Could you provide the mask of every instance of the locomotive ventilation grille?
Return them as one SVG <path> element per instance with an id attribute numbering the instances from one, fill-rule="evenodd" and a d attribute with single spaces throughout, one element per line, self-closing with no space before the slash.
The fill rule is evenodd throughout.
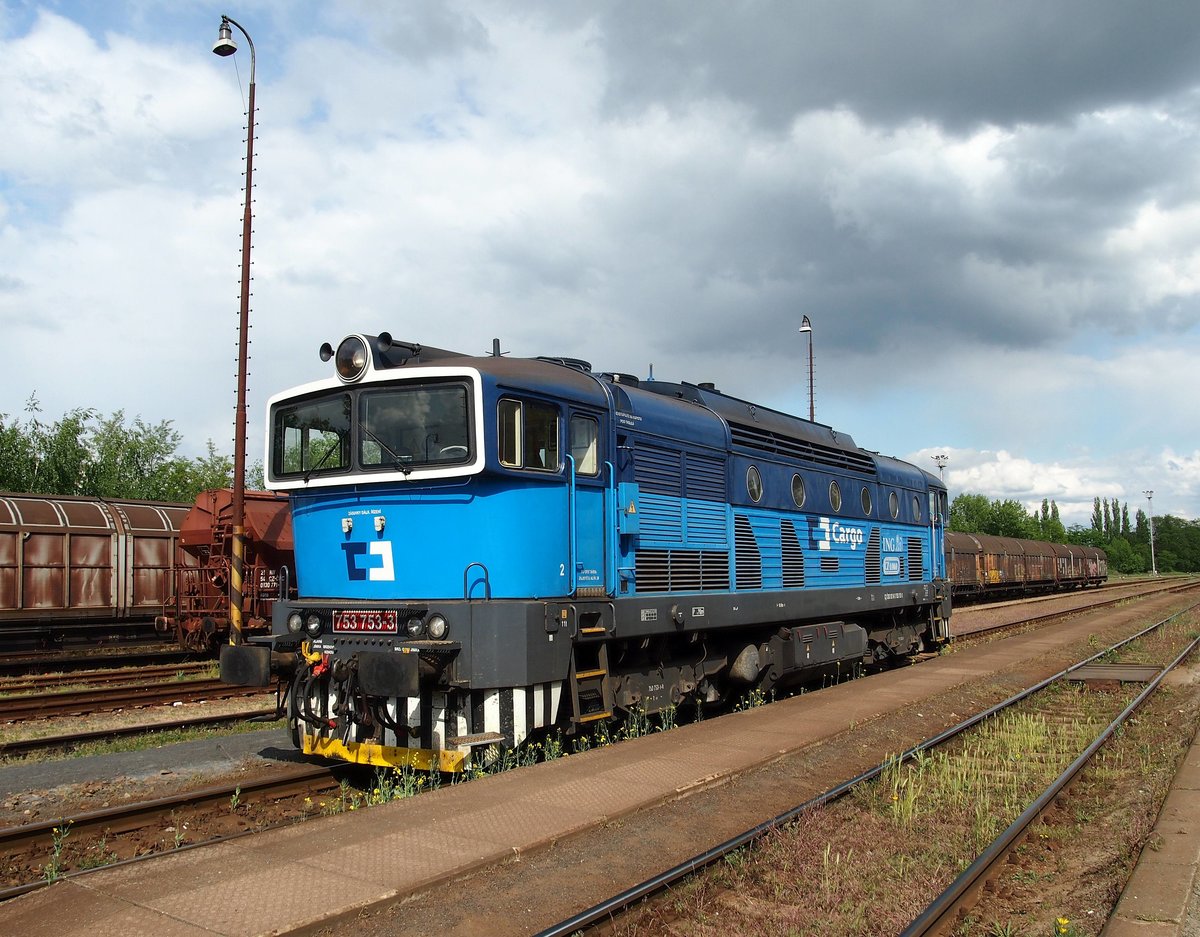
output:
<path id="1" fill-rule="evenodd" d="M 880 536 L 878 528 L 874 528 L 871 532 L 866 549 L 865 560 L 865 584 L 870 585 L 877 585 L 881 583 Z"/>
<path id="2" fill-rule="evenodd" d="M 729 422 L 733 445 L 773 454 L 796 458 L 812 464 L 876 475 L 875 461 L 868 455 L 858 451 L 841 449 L 806 440 L 777 433 L 759 427 Z"/>
<path id="3" fill-rule="evenodd" d="M 783 520 L 781 524 L 781 537 L 783 586 L 789 588 L 802 588 L 805 583 L 805 575 L 804 556 L 792 520 Z"/>
<path id="4" fill-rule="evenodd" d="M 753 589 L 762 587 L 762 563 L 760 551 L 748 518 L 739 514 L 735 519 L 735 563 L 736 585 L 737 589 Z"/>
<path id="5" fill-rule="evenodd" d="M 695 454 L 667 450 L 644 444 L 636 450 L 634 460 L 634 479 L 644 493 L 726 503 L 725 467 L 721 460 Z"/>
<path id="6" fill-rule="evenodd" d="M 648 549 L 636 551 L 636 583 L 638 592 L 693 591 L 729 590 L 729 559 L 726 551 Z"/>
<path id="7" fill-rule="evenodd" d="M 923 575 L 923 546 L 922 541 L 918 538 L 909 538 L 907 542 L 908 566 L 908 579 L 911 581 L 918 581 L 922 579 Z"/>

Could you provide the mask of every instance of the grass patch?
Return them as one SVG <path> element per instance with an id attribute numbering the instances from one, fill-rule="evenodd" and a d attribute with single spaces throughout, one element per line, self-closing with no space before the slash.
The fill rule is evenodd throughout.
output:
<path id="1" fill-rule="evenodd" d="M 105 740 L 84 743 L 70 750 L 53 750 L 34 752 L 18 757 L 0 758 L 0 766 L 53 762 L 67 759 L 147 750 L 174 743 L 230 736 L 283 726 L 283 719 L 270 722 L 236 722 L 221 726 L 207 726 L 185 729 L 149 730 L 140 734 Z"/>

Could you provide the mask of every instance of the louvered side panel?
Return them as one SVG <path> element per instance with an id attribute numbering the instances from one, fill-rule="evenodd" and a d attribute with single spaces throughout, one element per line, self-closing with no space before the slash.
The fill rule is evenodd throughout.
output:
<path id="1" fill-rule="evenodd" d="M 644 493 L 639 496 L 640 536 L 643 541 L 658 542 L 664 546 L 677 544 L 682 545 L 683 533 L 682 503 L 679 499 Z"/>
<path id="2" fill-rule="evenodd" d="M 701 551 L 702 573 L 702 589 L 708 591 L 728 591 L 730 587 L 730 576 L 729 555 L 727 551 Z"/>
<path id="3" fill-rule="evenodd" d="M 699 591 L 701 587 L 701 555 L 699 551 L 687 550 L 671 551 L 670 560 L 670 591 Z"/>
<path id="4" fill-rule="evenodd" d="M 728 549 L 728 512 L 725 504 L 705 501 L 686 501 L 684 509 L 687 545 L 699 548 L 712 547 Z"/>
<path id="5" fill-rule="evenodd" d="M 805 580 L 804 555 L 792 520 L 783 520 L 781 526 L 782 574 L 784 588 L 804 588 Z"/>
<path id="6" fill-rule="evenodd" d="M 649 446 L 639 446 L 634 453 L 634 473 L 636 481 L 642 494 L 648 493 L 678 497 L 682 496 L 682 454 Z"/>
<path id="7" fill-rule="evenodd" d="M 922 540 L 918 538 L 908 538 L 907 543 L 908 571 L 908 580 L 913 581 L 919 581 L 923 579 L 923 561 L 924 557 Z"/>
<path id="8" fill-rule="evenodd" d="M 698 499 L 725 503 L 728 499 L 726 493 L 726 472 L 724 462 L 719 459 L 689 454 L 686 458 L 686 496 L 691 499 Z"/>
<path id="9" fill-rule="evenodd" d="M 670 555 L 668 550 L 638 550 L 635 557 L 635 583 L 637 592 L 656 592 L 669 590 L 670 577 L 669 573 L 670 563 Z"/>
<path id="10" fill-rule="evenodd" d="M 739 589 L 756 589 L 762 587 L 762 558 L 749 519 L 744 515 L 735 515 L 735 586 Z"/>
<path id="11" fill-rule="evenodd" d="M 865 581 L 867 585 L 878 585 L 881 581 L 880 535 L 879 528 L 873 528 L 868 540 L 865 557 Z"/>

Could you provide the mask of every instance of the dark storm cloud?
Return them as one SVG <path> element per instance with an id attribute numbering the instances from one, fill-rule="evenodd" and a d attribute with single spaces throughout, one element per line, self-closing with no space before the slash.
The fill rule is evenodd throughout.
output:
<path id="1" fill-rule="evenodd" d="M 349 6 L 367 23 L 372 41 L 399 54 L 412 62 L 425 63 L 436 58 L 456 55 L 466 51 L 480 51 L 489 48 L 487 30 L 477 17 L 470 13 L 460 12 L 442 3 L 382 4 L 355 0 Z"/>
<path id="2" fill-rule="evenodd" d="M 814 109 L 848 108 L 874 124 L 889 125 L 922 118 L 959 131 L 985 122 L 1003 126 L 1066 120 L 1075 114 L 1124 102 L 1152 100 L 1197 82 L 1200 71 L 1200 6 L 1187 2 L 1143 4 L 1105 0 L 1010 0 L 966 4 L 958 0 L 877 0 L 873 2 L 765 0 L 705 4 L 683 1 L 653 3 L 630 0 L 600 6 L 551 4 L 546 16 L 559 20 L 591 18 L 611 69 L 607 106 L 616 115 L 655 104 L 683 108 L 696 98 L 721 97 L 746 106 L 763 124 L 786 128 L 797 114 Z"/>

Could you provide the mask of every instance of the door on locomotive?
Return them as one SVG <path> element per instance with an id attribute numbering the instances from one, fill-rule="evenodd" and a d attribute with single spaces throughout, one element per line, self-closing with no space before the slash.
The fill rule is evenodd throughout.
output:
<path id="1" fill-rule="evenodd" d="M 573 596 L 600 596 L 609 593 L 608 569 L 611 565 L 606 534 L 611 498 L 612 464 L 603 458 L 602 447 L 606 418 L 600 412 L 571 407 L 568 420 L 568 457 L 566 464 L 569 485 L 570 513 L 569 555 L 566 562 L 569 573 L 569 594 Z"/>

